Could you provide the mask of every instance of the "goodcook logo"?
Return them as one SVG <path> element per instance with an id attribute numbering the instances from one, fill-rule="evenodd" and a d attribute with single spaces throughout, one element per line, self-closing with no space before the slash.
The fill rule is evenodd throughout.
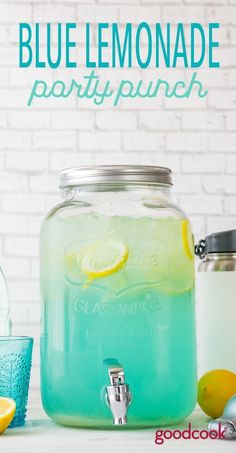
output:
<path id="1" fill-rule="evenodd" d="M 193 439 L 196 440 L 204 440 L 208 438 L 213 439 L 225 439 L 225 429 L 221 429 L 221 424 L 218 425 L 218 430 L 212 430 L 208 431 L 206 430 L 202 430 L 192 429 L 192 423 L 188 423 L 188 428 L 182 431 L 177 429 L 175 430 L 157 430 L 155 434 L 155 445 L 162 445 L 165 440 L 175 439 L 176 440 L 182 439 L 187 440 Z"/>

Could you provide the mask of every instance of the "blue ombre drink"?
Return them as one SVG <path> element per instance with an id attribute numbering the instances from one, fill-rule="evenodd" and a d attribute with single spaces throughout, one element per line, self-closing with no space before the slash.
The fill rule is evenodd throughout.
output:
<path id="1" fill-rule="evenodd" d="M 41 285 L 43 308 L 41 346 L 41 371 L 43 404 L 47 414 L 58 422 L 66 425 L 103 428 L 113 426 L 112 415 L 106 399 L 106 388 L 109 383 L 108 370 L 105 364 L 111 357 L 121 363 L 132 395 L 132 400 L 128 410 L 128 428 L 173 424 L 185 418 L 193 410 L 196 399 L 196 368 L 193 242 L 188 220 L 159 193 L 155 198 L 156 188 L 140 194 L 140 188 L 133 189 L 128 193 L 115 189 L 112 196 L 112 208 L 109 212 L 103 191 L 98 191 L 98 196 L 87 190 L 85 199 L 80 193 L 78 199 L 67 201 L 51 212 L 43 223 L 41 234 Z M 132 203 L 135 215 L 127 214 Z M 126 196 L 126 209 L 119 201 Z M 93 200 L 93 208 L 87 200 Z M 113 214 L 116 203 L 119 208 Z"/>

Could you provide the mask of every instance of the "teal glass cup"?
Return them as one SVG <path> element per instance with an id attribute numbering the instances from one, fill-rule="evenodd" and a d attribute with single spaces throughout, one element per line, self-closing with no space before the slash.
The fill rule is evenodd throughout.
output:
<path id="1" fill-rule="evenodd" d="M 33 338 L 22 336 L 12 336 L 0 337 L 0 396 L 11 398 L 16 402 L 16 413 L 11 423 L 10 427 L 15 427 L 24 425 L 26 416 L 31 366 L 32 360 Z"/>

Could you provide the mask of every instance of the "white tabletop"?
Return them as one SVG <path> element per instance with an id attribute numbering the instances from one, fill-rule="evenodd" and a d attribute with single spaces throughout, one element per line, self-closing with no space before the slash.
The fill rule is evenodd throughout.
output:
<path id="1" fill-rule="evenodd" d="M 117 453 L 136 453 L 143 452 L 150 453 L 160 451 L 171 452 L 176 451 L 187 452 L 191 448 L 191 453 L 208 452 L 212 450 L 216 453 L 224 451 L 224 453 L 232 452 L 236 452 L 236 441 L 212 440 L 165 440 L 164 444 L 160 445 L 155 445 L 155 429 L 124 431 L 118 430 L 91 430 L 63 427 L 58 425 L 48 418 L 41 407 L 39 392 L 31 392 L 27 421 L 24 427 L 7 430 L 0 438 L 0 448 L 2 452 L 7 453 L 82 453 L 104 453 L 108 452 Z M 191 422 L 194 429 L 207 429 L 207 424 L 208 418 L 203 415 L 201 411 L 196 411 L 177 428 L 181 430 L 187 428 L 189 422 Z"/>

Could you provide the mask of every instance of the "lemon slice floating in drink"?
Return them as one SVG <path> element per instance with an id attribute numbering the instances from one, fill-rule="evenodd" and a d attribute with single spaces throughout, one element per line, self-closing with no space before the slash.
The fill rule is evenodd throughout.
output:
<path id="1" fill-rule="evenodd" d="M 9 399 L 11 398 L 0 397 L 0 434 L 4 432 L 10 424 L 15 414 L 16 409 L 16 405 L 14 401 L 15 400 Z"/>
<path id="2" fill-rule="evenodd" d="M 83 248 L 77 258 L 82 272 L 88 276 L 89 283 L 90 282 L 95 279 L 102 278 L 106 277 L 120 270 L 126 263 L 128 259 L 129 255 L 129 251 L 127 246 L 121 242 L 115 240 L 109 239 L 96 241 Z"/>
<path id="3" fill-rule="evenodd" d="M 189 222 L 186 218 L 182 222 L 182 241 L 184 250 L 186 255 L 189 259 L 193 259 L 194 255 L 194 241 L 193 236 L 190 229 Z"/>

